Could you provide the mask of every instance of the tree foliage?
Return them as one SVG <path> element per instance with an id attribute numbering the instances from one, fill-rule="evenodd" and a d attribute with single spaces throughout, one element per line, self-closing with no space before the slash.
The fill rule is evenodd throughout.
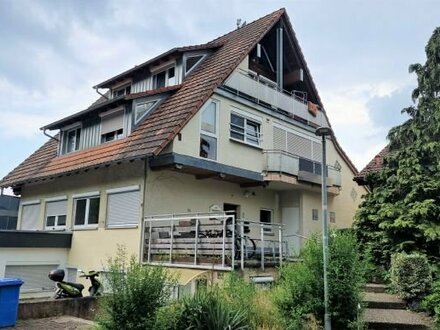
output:
<path id="1" fill-rule="evenodd" d="M 410 118 L 402 124 L 391 129 L 388 134 L 389 146 L 389 155 L 385 157 L 382 169 L 367 176 L 367 181 L 371 188 L 371 192 L 366 197 L 356 214 L 354 227 L 360 240 L 364 243 L 376 264 L 388 266 L 392 254 L 396 252 L 416 252 L 426 254 L 431 261 L 438 264 L 440 253 L 440 27 L 435 30 L 426 47 L 426 64 L 414 64 L 409 67 L 409 71 L 417 75 L 418 86 L 412 93 L 414 105 L 402 110 L 402 113 L 408 114 Z"/>

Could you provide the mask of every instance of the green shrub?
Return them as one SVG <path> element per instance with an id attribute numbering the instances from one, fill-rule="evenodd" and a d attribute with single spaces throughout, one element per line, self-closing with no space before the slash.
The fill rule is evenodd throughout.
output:
<path id="1" fill-rule="evenodd" d="M 438 280 L 433 284 L 431 293 L 427 296 L 425 298 L 422 303 L 422 306 L 432 315 L 434 315 L 435 322 L 439 330 L 440 328 L 440 280 Z"/>
<path id="2" fill-rule="evenodd" d="M 279 287 L 275 291 L 275 301 L 286 320 L 288 329 L 306 329 L 307 319 L 323 320 L 324 319 L 322 240 L 320 236 L 316 235 L 309 239 L 300 254 L 301 262 L 286 265 L 281 271 L 281 279 Z M 358 323 L 359 307 L 362 299 L 361 293 L 365 284 L 365 276 L 366 262 L 362 259 L 354 236 L 349 233 L 331 232 L 329 236 L 329 261 L 328 270 L 329 292 L 329 310 L 332 321 L 332 327 L 336 329 L 348 329 L 358 327 Z"/>
<path id="3" fill-rule="evenodd" d="M 428 260 L 425 255 L 415 254 L 398 253 L 398 254 L 393 255 L 391 262 L 390 277 L 392 289 L 402 298 L 408 300 L 422 298 L 428 291 L 432 283 L 432 279 Z"/>
<path id="4" fill-rule="evenodd" d="M 104 296 L 101 300 L 101 312 L 97 320 L 100 327 L 104 329 L 152 329 L 156 321 L 156 313 L 159 308 L 165 305 L 169 297 L 169 291 L 167 285 L 171 280 L 168 276 L 164 268 L 147 266 L 141 265 L 134 256 L 128 258 L 125 249 L 120 247 L 116 257 L 108 259 L 108 270 L 107 281 L 111 294 Z"/>
<path id="5" fill-rule="evenodd" d="M 244 330 L 251 329 L 247 315 L 243 308 L 237 309 L 222 298 L 218 291 L 214 289 L 213 291 L 201 290 L 192 297 L 186 297 L 181 301 L 181 305 L 175 312 L 177 316 L 172 324 L 173 328 L 167 328 L 170 330 L 185 330 L 189 329 L 200 330 L 222 330 L 226 329 L 237 330 Z"/>

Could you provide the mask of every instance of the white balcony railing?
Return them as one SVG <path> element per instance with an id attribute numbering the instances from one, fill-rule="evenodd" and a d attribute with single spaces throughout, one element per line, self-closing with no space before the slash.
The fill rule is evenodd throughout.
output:
<path id="1" fill-rule="evenodd" d="M 257 103 L 271 106 L 275 109 L 280 109 L 288 113 L 292 116 L 296 116 L 314 124 L 320 126 L 328 126 L 327 121 L 322 111 L 318 111 L 315 117 L 308 110 L 307 98 L 305 93 L 295 91 L 289 92 L 284 90 L 282 91 L 279 90 L 276 83 L 268 79 L 253 72 L 239 69 L 232 73 L 230 77 L 226 81 L 224 85 L 240 94 L 253 98 Z"/>
<path id="2" fill-rule="evenodd" d="M 320 183 L 318 176 L 320 177 L 321 173 L 321 163 L 307 159 L 301 157 L 281 150 L 264 150 L 265 158 L 265 166 L 264 170 L 267 172 L 272 172 L 283 173 L 296 176 L 300 178 L 302 173 L 310 173 L 310 176 L 303 176 L 302 179 L 306 181 L 310 181 L 316 183 Z M 327 168 L 327 175 L 329 179 L 329 184 L 335 186 L 341 187 L 341 173 L 339 169 L 328 165 Z"/>
<path id="3" fill-rule="evenodd" d="M 143 262 L 150 264 L 158 264 L 166 266 L 209 269 L 232 270 L 237 267 L 243 269 L 247 266 L 252 267 L 259 266 L 262 270 L 267 266 L 281 266 L 283 261 L 286 257 L 286 242 L 283 238 L 283 225 L 276 223 L 264 223 L 247 220 L 237 219 L 232 215 L 222 212 L 214 213 L 189 213 L 162 215 L 145 217 L 142 230 L 142 254 Z"/>

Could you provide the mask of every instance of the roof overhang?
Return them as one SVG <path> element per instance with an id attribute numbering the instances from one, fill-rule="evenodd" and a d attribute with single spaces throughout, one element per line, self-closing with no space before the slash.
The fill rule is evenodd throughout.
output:
<path id="1" fill-rule="evenodd" d="M 221 47 L 224 43 L 214 42 L 205 44 L 192 46 L 179 47 L 173 48 L 153 58 L 124 72 L 102 82 L 93 87 L 93 88 L 97 89 L 102 88 L 110 88 L 114 84 L 119 81 L 125 80 L 135 73 L 144 69 L 148 68 L 148 66 L 155 64 L 164 60 L 167 58 L 180 55 L 182 53 L 190 51 L 202 50 L 213 49 Z"/>

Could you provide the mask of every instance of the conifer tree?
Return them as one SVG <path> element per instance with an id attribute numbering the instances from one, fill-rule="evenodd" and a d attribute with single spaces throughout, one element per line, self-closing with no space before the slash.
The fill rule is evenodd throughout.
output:
<path id="1" fill-rule="evenodd" d="M 371 189 L 356 214 L 354 227 L 359 238 L 371 253 L 376 264 L 388 266 L 392 254 L 396 252 L 419 252 L 427 255 L 433 263 L 440 265 L 440 27 L 435 29 L 425 49 L 427 59 L 425 64 L 414 64 L 409 66 L 409 71 L 417 75 L 418 87 L 411 93 L 414 105 L 401 111 L 409 115 L 409 119 L 402 124 L 391 129 L 388 134 L 389 152 L 380 171 L 368 175 L 366 179 Z"/>

